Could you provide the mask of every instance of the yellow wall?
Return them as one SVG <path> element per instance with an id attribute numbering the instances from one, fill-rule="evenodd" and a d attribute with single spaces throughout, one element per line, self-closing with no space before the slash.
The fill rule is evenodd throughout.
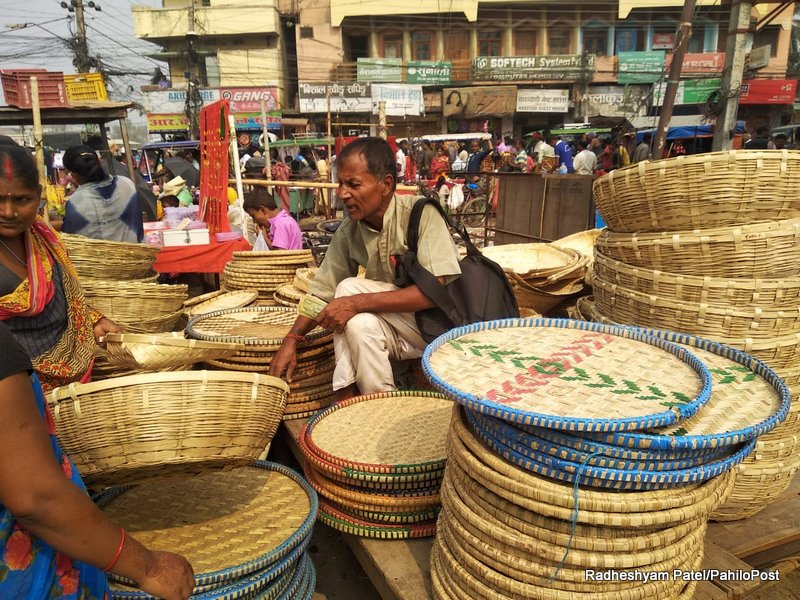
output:
<path id="1" fill-rule="evenodd" d="M 376 17 L 381 16 L 435 14 L 446 11 L 456 13 L 463 13 L 469 21 L 477 21 L 478 0 L 450 0 L 446 3 L 439 3 L 428 0 L 363 0 L 359 2 L 352 0 L 331 0 L 331 21 L 333 26 L 339 26 L 346 17 L 367 15 Z"/>
<path id="2" fill-rule="evenodd" d="M 147 39 L 160 39 L 182 37 L 192 28 L 198 35 L 233 35 L 245 32 L 252 33 L 258 32 L 271 33 L 280 31 L 279 17 L 275 3 L 269 0 L 256 4 L 249 0 L 244 2 L 233 0 L 222 0 L 214 6 L 205 8 L 195 6 L 195 23 L 191 27 L 189 23 L 189 12 L 185 5 L 175 2 L 162 9 L 156 9 L 140 6 L 131 6 L 136 37 Z"/>
<path id="3" fill-rule="evenodd" d="M 334 65 L 344 61 L 344 54 L 341 28 L 331 25 L 331 3 L 325 0 L 302 0 L 299 7 L 299 18 L 296 28 L 296 37 L 298 60 L 298 79 L 302 81 L 324 81 L 331 79 L 331 69 Z M 301 38 L 299 30 L 303 27 L 313 27 L 313 38 Z"/>

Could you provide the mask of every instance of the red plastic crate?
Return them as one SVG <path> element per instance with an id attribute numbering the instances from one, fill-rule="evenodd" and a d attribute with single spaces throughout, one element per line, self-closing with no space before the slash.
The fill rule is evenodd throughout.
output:
<path id="1" fill-rule="evenodd" d="M 30 76 L 37 76 L 39 88 L 39 103 L 42 108 L 68 106 L 66 86 L 62 72 L 49 72 L 43 69 L 30 69 L 26 70 L 0 70 L 0 79 L 2 83 L 5 101 L 9 105 L 21 108 L 32 108 Z"/>

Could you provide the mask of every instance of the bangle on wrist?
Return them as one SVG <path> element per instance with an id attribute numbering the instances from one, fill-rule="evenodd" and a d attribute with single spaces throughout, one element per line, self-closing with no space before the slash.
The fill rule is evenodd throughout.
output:
<path id="1" fill-rule="evenodd" d="M 126 537 L 126 532 L 121 526 L 120 530 L 121 534 L 121 538 L 120 543 L 116 552 L 113 558 L 109 564 L 103 570 L 103 572 L 110 572 L 116 564 L 120 556 L 123 549 Z"/>
<path id="2" fill-rule="evenodd" d="M 307 340 L 305 336 L 299 334 L 293 333 L 289 332 L 291 333 L 286 334 L 285 338 L 292 339 L 296 341 L 301 343 L 305 343 Z"/>

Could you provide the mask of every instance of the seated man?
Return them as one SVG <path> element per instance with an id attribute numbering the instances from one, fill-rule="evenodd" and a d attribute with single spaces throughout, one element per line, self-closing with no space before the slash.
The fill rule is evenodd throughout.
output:
<path id="1" fill-rule="evenodd" d="M 302 233 L 298 224 L 285 210 L 279 209 L 273 196 L 264 187 L 258 186 L 246 195 L 243 204 L 244 209 L 258 226 L 262 233 L 265 241 L 270 249 L 281 250 L 301 250 L 303 245 Z"/>
<path id="2" fill-rule="evenodd" d="M 335 368 L 333 379 L 336 400 L 395 389 L 391 361 L 419 358 L 426 345 L 417 328 L 414 312 L 434 307 L 434 303 L 414 285 L 398 289 L 394 284 L 394 257 L 407 253 L 407 226 L 416 197 L 395 195 L 397 174 L 394 154 L 387 142 L 379 138 L 361 138 L 344 147 L 337 160 L 339 185 L 338 194 L 350 214 L 335 233 L 308 295 L 301 301 L 300 314 L 271 363 L 270 374 L 279 377 L 285 373 L 291 383 L 296 361 L 296 346 L 317 324 L 334 332 Z M 461 275 L 457 251 L 446 223 L 431 205 L 422 211 L 417 261 L 444 285 Z M 366 279 L 356 278 L 359 266 L 366 268 Z"/>

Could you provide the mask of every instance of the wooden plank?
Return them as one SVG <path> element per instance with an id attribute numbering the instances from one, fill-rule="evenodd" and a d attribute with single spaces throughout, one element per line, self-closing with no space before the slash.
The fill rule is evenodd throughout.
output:
<path id="1" fill-rule="evenodd" d="M 750 518 L 734 522 L 709 524 L 707 539 L 742 559 L 800 540 L 800 477 L 795 477 L 789 487 L 780 498 L 760 512 Z"/>
<path id="2" fill-rule="evenodd" d="M 710 541 L 706 540 L 704 548 L 704 558 L 700 570 L 705 571 L 717 570 L 724 572 L 751 571 L 753 567 Z M 710 583 L 721 590 L 726 598 L 740 598 L 761 585 L 760 580 L 750 581 L 726 581 L 720 577 Z"/>
<path id="3" fill-rule="evenodd" d="M 698 583 L 695 591 L 694 600 L 729 600 L 727 593 L 713 583 L 714 582 L 703 581 Z"/>

